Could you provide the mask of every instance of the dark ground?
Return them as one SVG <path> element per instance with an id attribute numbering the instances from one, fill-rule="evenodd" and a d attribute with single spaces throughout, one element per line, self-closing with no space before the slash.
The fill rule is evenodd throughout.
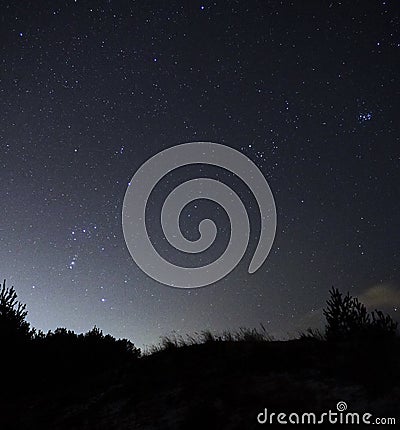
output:
<path id="1" fill-rule="evenodd" d="M 346 401 L 349 412 L 371 413 L 373 417 L 396 417 L 397 425 L 381 426 L 387 428 L 397 428 L 400 421 L 400 338 L 387 340 L 368 342 L 331 342 L 309 339 L 285 341 L 242 342 L 218 341 L 177 348 L 171 347 L 140 358 L 133 359 L 116 365 L 80 367 L 79 362 L 67 364 L 59 350 L 58 356 L 45 357 L 40 360 L 21 355 L 10 363 L 4 363 L 1 369 L 2 376 L 1 429 L 50 429 L 54 430 L 91 429 L 101 430 L 126 429 L 248 429 L 259 427 L 287 428 L 288 426 L 266 424 L 262 426 L 257 423 L 257 414 L 267 408 L 272 412 L 314 412 L 335 411 L 338 401 Z M 365 424 L 351 428 L 368 428 Z M 96 356 L 89 359 L 95 363 Z"/>

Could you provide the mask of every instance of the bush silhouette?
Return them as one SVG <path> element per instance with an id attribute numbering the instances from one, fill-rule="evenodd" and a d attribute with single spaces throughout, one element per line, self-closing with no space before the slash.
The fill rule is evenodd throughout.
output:
<path id="1" fill-rule="evenodd" d="M 388 315 L 383 314 L 383 312 L 376 310 L 371 313 L 368 312 L 365 306 L 356 297 L 352 297 L 348 292 L 345 296 L 339 290 L 332 287 L 330 291 L 330 299 L 327 300 L 327 307 L 323 311 L 326 321 L 325 336 L 327 340 L 336 340 L 366 337 L 390 337 L 395 336 L 397 328 L 397 323 Z"/>
<path id="2" fill-rule="evenodd" d="M 128 364 L 140 356 L 141 352 L 133 343 L 126 339 L 117 339 L 110 335 L 104 335 L 102 331 L 96 327 L 84 334 L 78 334 L 65 328 L 59 328 L 46 334 L 41 331 L 36 331 L 26 320 L 27 314 L 26 305 L 17 300 L 17 294 L 14 287 L 8 288 L 5 280 L 0 287 L 0 357 L 1 363 L 19 370 L 19 379 L 41 377 L 46 373 L 57 373 L 59 377 L 65 381 L 68 377 L 94 373 L 115 369 L 122 365 Z M 13 387 L 15 374 L 11 372 L 6 376 L 8 391 Z M 29 369 L 33 366 L 36 370 L 35 375 L 30 374 Z M 29 367 L 26 361 L 29 356 Z"/>
<path id="3" fill-rule="evenodd" d="M 79 334 L 65 328 L 57 328 L 54 332 L 50 331 L 44 335 L 43 333 L 33 339 L 34 348 L 36 352 L 35 356 L 44 364 L 47 369 L 52 369 L 65 377 L 69 375 L 88 375 L 93 374 L 99 371 L 115 369 L 124 364 L 128 364 L 139 357 L 141 352 L 133 343 L 126 339 L 117 339 L 110 335 L 104 335 L 102 331 L 96 327 L 84 334 Z"/>
<path id="4" fill-rule="evenodd" d="M 0 292 L 0 338 L 1 344 L 20 343 L 31 339 L 34 331 L 30 329 L 30 325 L 26 320 L 27 313 L 25 304 L 23 304 L 17 300 L 17 293 L 15 292 L 14 287 L 8 288 L 6 286 L 6 282 L 4 279 Z"/>

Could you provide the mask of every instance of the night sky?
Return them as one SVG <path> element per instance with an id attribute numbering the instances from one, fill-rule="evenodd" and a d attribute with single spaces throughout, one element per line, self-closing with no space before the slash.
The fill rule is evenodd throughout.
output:
<path id="1" fill-rule="evenodd" d="M 219 330 L 264 324 L 269 332 L 282 337 L 299 329 L 319 315 L 332 285 L 385 307 L 395 315 L 400 304 L 400 192 L 399 99 L 400 9 L 399 1 L 182 1 L 66 1 L 0 1 L 0 185 L 0 274 L 27 305 L 29 322 L 45 331 L 63 326 L 82 333 L 96 325 L 113 336 L 130 338 L 138 345 L 157 343 L 159 336 L 173 331 L 182 334 L 208 329 Z M 254 161 L 266 177 L 276 200 L 278 226 L 273 248 L 261 269 L 251 276 L 246 271 L 258 237 L 253 237 L 244 259 L 234 271 L 217 284 L 194 290 L 180 290 L 157 283 L 137 268 L 125 244 L 121 222 L 122 204 L 128 183 L 139 166 L 159 151 L 181 143 L 197 141 L 218 142 L 239 150 Z M 159 223 L 162 198 L 181 182 L 203 174 L 220 179 L 241 194 L 256 234 L 259 218 L 251 195 L 236 178 L 221 169 L 194 167 L 173 171 L 155 193 L 148 221 L 156 243 L 164 243 Z M 210 216 L 220 228 L 212 254 L 200 257 L 205 262 L 222 252 L 230 232 L 225 212 L 202 200 L 185 208 L 180 222 L 188 238 L 196 239 L 198 222 Z M 166 258 L 179 259 L 171 250 L 165 248 Z"/>

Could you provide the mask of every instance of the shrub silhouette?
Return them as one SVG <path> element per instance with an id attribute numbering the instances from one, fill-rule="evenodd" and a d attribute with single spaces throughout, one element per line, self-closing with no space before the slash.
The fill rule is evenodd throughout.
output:
<path id="1" fill-rule="evenodd" d="M 398 323 L 391 318 L 390 315 L 385 315 L 381 310 L 376 310 L 371 313 L 372 319 L 371 327 L 373 332 L 378 335 L 392 336 L 396 335 Z"/>
<path id="2" fill-rule="evenodd" d="M 96 327 L 84 334 L 78 334 L 65 328 L 59 328 L 46 334 L 41 331 L 35 331 L 26 320 L 27 314 L 26 305 L 17 300 L 17 294 L 14 287 L 7 288 L 5 279 L 0 288 L 0 359 L 2 364 L 19 369 L 19 378 L 45 378 L 45 374 L 53 373 L 64 375 L 64 380 L 69 377 L 93 373 L 99 371 L 113 370 L 121 365 L 128 364 L 140 356 L 141 352 L 133 343 L 126 339 L 117 339 L 110 335 L 105 335 Z M 6 375 L 7 382 L 3 379 L 3 387 L 5 383 L 10 391 L 14 384 L 15 373 L 11 372 Z M 28 372 L 31 367 L 36 368 L 36 376 Z M 28 356 L 30 365 L 25 362 Z"/>
<path id="3" fill-rule="evenodd" d="M 330 291 L 330 299 L 327 300 L 327 307 L 323 311 L 327 323 L 325 329 L 325 336 L 327 340 L 336 340 L 366 337 L 390 337 L 395 336 L 397 328 L 397 323 L 388 315 L 383 314 L 383 312 L 376 310 L 371 313 L 368 312 L 365 306 L 356 297 L 352 297 L 348 292 L 345 296 L 339 290 L 332 287 Z"/>
<path id="4" fill-rule="evenodd" d="M 54 332 L 50 331 L 45 335 L 43 333 L 35 337 L 33 341 L 37 357 L 45 362 L 48 369 L 53 369 L 66 375 L 72 374 L 92 374 L 100 370 L 112 369 L 139 357 L 141 352 L 133 343 L 126 339 L 117 339 L 110 335 L 104 335 L 102 331 L 95 327 L 93 329 L 84 334 L 77 334 L 73 331 L 63 328 L 57 328 Z"/>
<path id="5" fill-rule="evenodd" d="M 0 292 L 0 340 L 2 344 L 19 343 L 30 340 L 34 332 L 34 331 L 30 329 L 30 325 L 26 320 L 27 313 L 25 304 L 23 304 L 17 300 L 17 294 L 15 291 L 14 287 L 8 288 L 6 286 L 6 282 L 4 279 Z"/>

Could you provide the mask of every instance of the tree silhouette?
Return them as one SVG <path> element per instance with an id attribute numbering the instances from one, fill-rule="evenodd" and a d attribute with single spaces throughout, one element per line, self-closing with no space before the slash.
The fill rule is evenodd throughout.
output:
<path id="1" fill-rule="evenodd" d="M 325 335 L 327 340 L 336 340 L 360 337 L 373 336 L 377 337 L 382 336 L 386 337 L 396 335 L 397 323 L 389 315 L 385 315 L 382 311 L 376 310 L 371 313 L 368 312 L 365 306 L 356 297 L 352 297 L 348 292 L 345 296 L 338 290 L 333 287 L 330 291 L 330 299 L 327 300 L 327 307 L 323 311 L 327 324 L 325 330 Z"/>
<path id="2" fill-rule="evenodd" d="M 35 331 L 26 320 L 27 313 L 25 304 L 18 301 L 14 287 L 7 288 L 5 279 L 0 288 L 0 359 L 14 366 L 18 363 L 24 367 L 26 358 L 30 356 L 30 363 L 35 365 L 37 369 L 42 368 L 52 369 L 57 372 L 65 372 L 69 375 L 85 372 L 92 372 L 129 362 L 133 359 L 139 358 L 141 352 L 129 339 L 117 339 L 110 335 L 104 335 L 102 331 L 96 327 L 84 334 L 79 334 L 65 328 L 58 328 L 54 332 L 50 331 L 46 334 L 41 331 Z"/>
<path id="3" fill-rule="evenodd" d="M 0 339 L 3 345 L 4 342 L 11 343 L 15 343 L 31 339 L 34 331 L 30 329 L 30 325 L 26 320 L 27 313 L 25 304 L 23 304 L 17 300 L 17 294 L 14 289 L 14 287 L 8 288 L 6 286 L 6 282 L 4 279 L 0 292 Z"/>

